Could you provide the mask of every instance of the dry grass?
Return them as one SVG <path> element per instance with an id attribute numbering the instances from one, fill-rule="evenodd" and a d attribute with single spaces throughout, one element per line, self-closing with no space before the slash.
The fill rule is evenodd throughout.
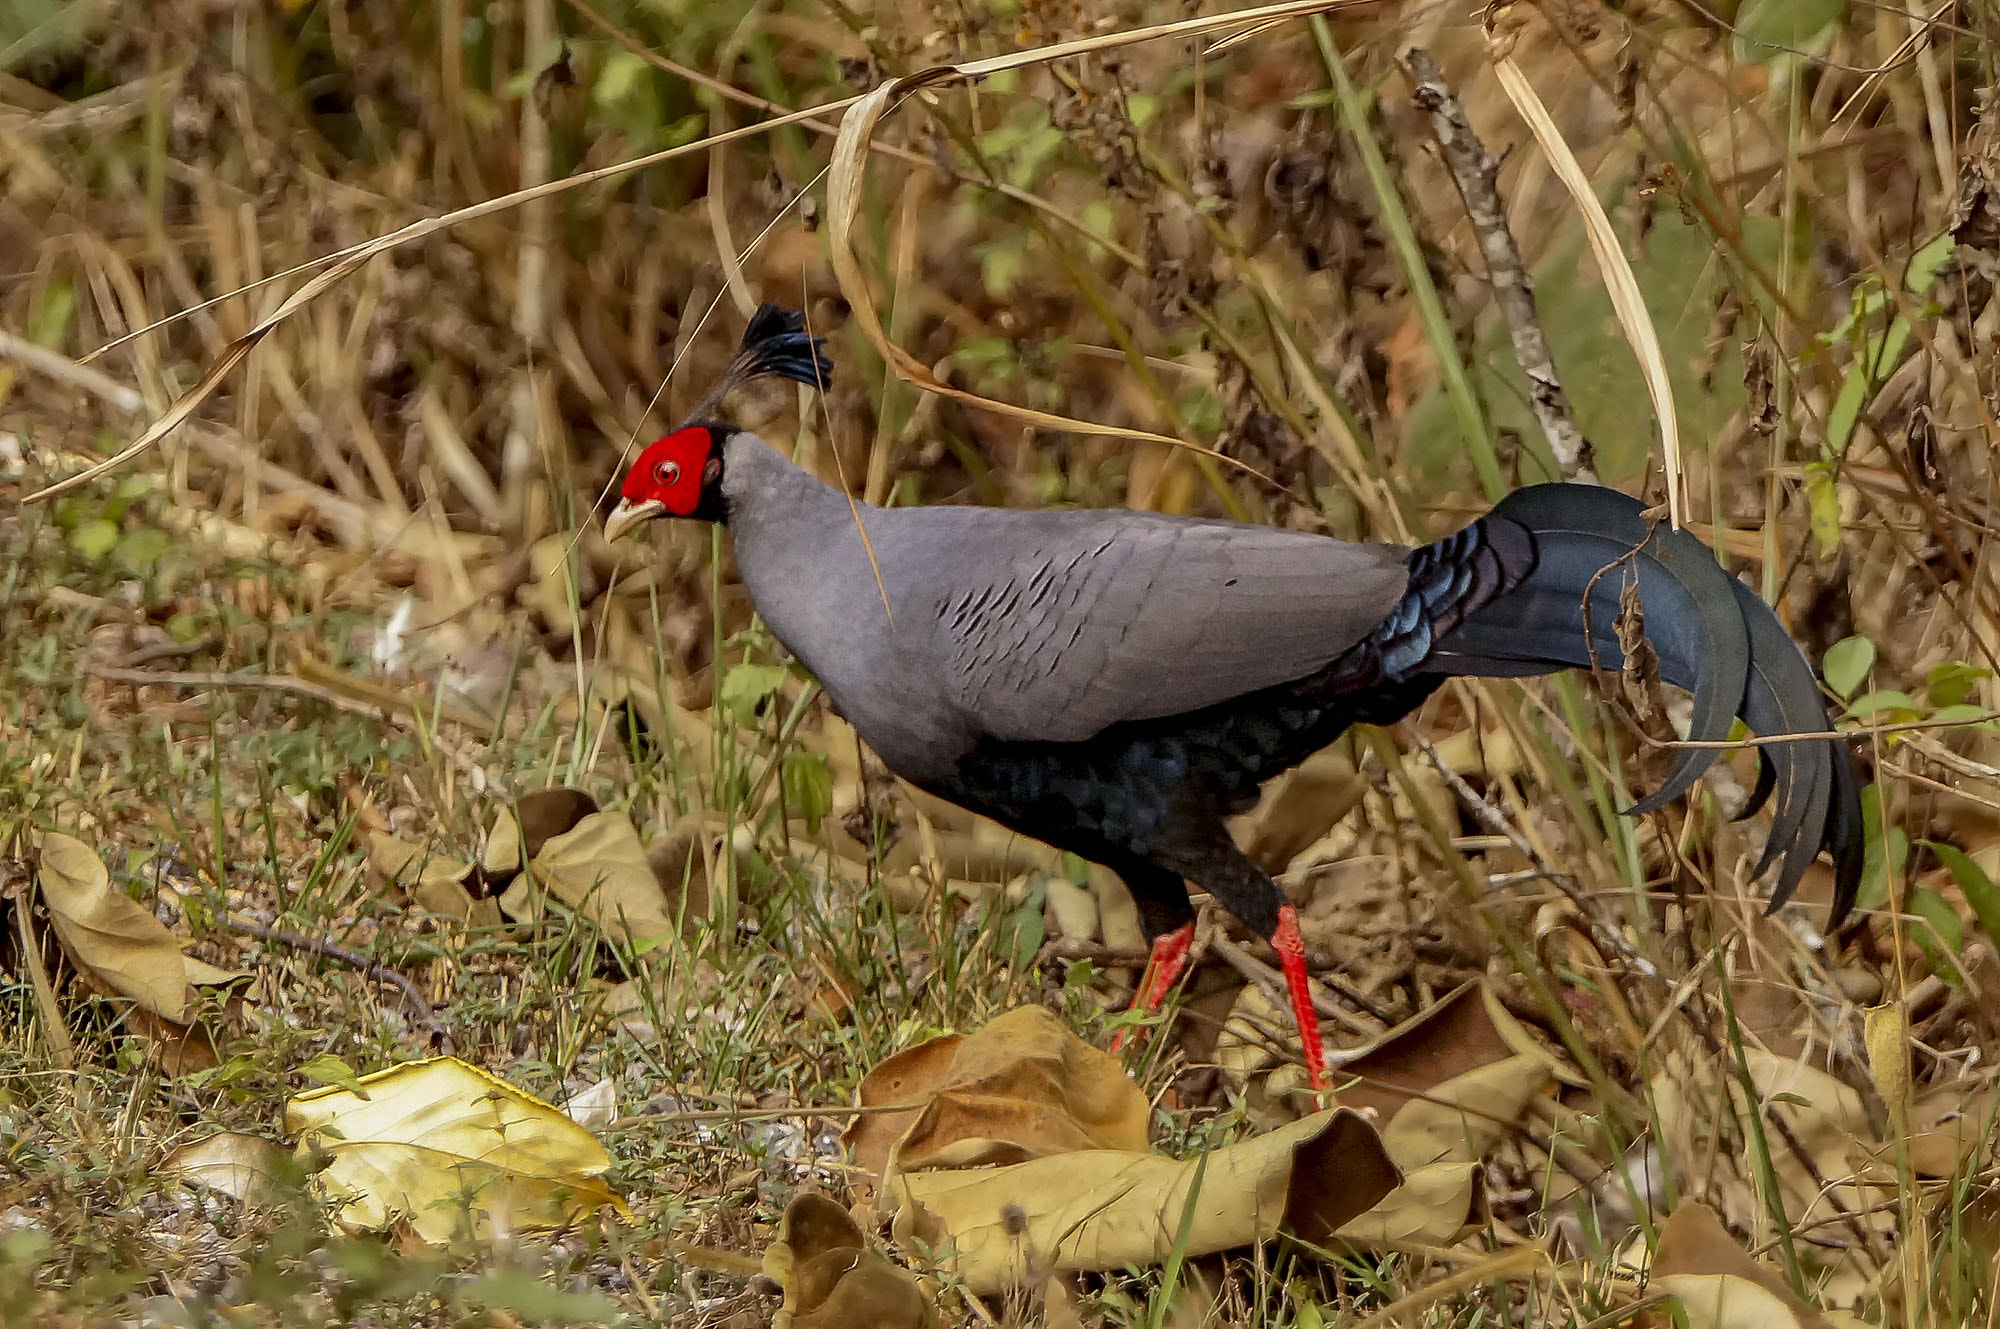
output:
<path id="1" fill-rule="evenodd" d="M 1453 529 L 1499 488 L 1554 475 L 1462 208 L 1395 57 L 1411 41 L 1430 49 L 1490 150 L 1560 372 L 1604 479 L 1632 490 L 1663 478 L 1648 392 L 1674 397 L 1686 519 L 1780 609 L 1812 656 L 1828 662 L 1859 723 L 1944 720 L 1856 744 L 1874 782 L 1868 922 L 1839 948 L 1817 936 L 1823 869 L 1779 923 L 1759 918 L 1727 779 L 1691 808 L 1635 827 L 1615 816 L 1653 760 L 1612 706 L 1575 685 L 1457 687 L 1389 741 L 1357 735 L 1245 828 L 1303 903 L 1310 939 L 1346 982 L 1347 1042 L 1481 973 L 1589 1071 L 1489 1161 L 1485 1243 L 1548 1242 L 1557 1276 L 1449 1280 L 1465 1260 L 1431 1251 L 1326 1264 L 1290 1249 L 1202 1266 L 1220 1324 L 1350 1323 L 1413 1296 L 1430 1324 L 1619 1324 L 1639 1297 L 1617 1263 L 1679 1197 L 1704 1198 L 1793 1284 L 1880 1325 L 1989 1323 L 1997 945 L 1980 910 L 2000 865 L 2000 692 L 1991 567 L 2000 151 L 1982 111 L 2000 25 L 1991 5 L 1837 7 L 1823 30 L 1794 30 L 1787 5 L 1515 5 L 1497 32 L 1631 259 L 1632 289 L 1607 297 L 1549 132 L 1532 135 L 1463 8 L 1354 6 L 1223 42 L 1207 31 L 1111 48 L 1104 35 L 1187 19 L 1183 9 L 990 1 L 964 8 L 591 0 L 193 6 L 29 0 L 0 23 L 0 645 L 0 1320 L 459 1323 L 474 1315 L 758 1324 L 773 1305 L 741 1271 L 802 1176 L 840 1177 L 826 1115 L 884 1055 L 1025 1000 L 1050 1002 L 1092 1037 L 1120 993 L 1045 949 L 1048 893 L 1078 870 L 879 780 L 754 621 L 709 531 L 673 530 L 648 550 L 606 548 L 593 522 L 620 458 L 698 396 L 757 298 L 802 305 L 840 364 L 825 402 L 747 394 L 735 414 L 875 502 L 1144 505 L 1406 540 Z M 307 1205 L 246 1209 L 184 1188 L 160 1167 L 174 1145 L 219 1126 L 268 1135 L 315 1055 L 373 1070 L 431 1046 L 395 990 L 333 957 L 249 934 L 232 919 L 331 941 L 414 980 L 464 1055 L 549 1098 L 610 1078 L 627 1117 L 606 1135 L 636 1221 L 451 1259 L 330 1234 Z M 661 982 L 723 1018 L 606 1030 L 585 1000 L 623 972 L 554 916 L 531 928 L 448 929 L 366 871 L 370 830 L 425 834 L 463 850 L 508 794 L 577 784 L 693 849 L 709 910 Z M 211 1054 L 176 1050 L 68 982 L 58 1033 L 34 989 L 24 832 L 60 825 L 101 846 L 117 880 L 218 963 L 261 972 L 254 999 L 213 1015 Z M 1921 1121 L 1886 1183 L 1799 1218 L 1776 1180 L 1800 1171 L 1753 1055 L 1801 1059 L 1847 1086 L 1877 1124 L 1897 1122 L 1864 1009 L 1904 1021 L 1915 1104 L 1964 1113 L 1977 1145 L 1941 1178 L 1912 1163 Z M 1212 972 L 1151 1067 L 1168 1140 L 1190 1146 L 1239 1130 L 1213 1028 L 1241 979 Z M 941 84 L 886 113 L 830 194 L 835 113 L 750 131 L 781 109 L 842 106 L 918 69 L 980 60 L 988 77 Z M 32 506 L 13 501 L 127 448 L 179 401 L 191 418 L 133 464 Z M 1159 1287 L 1146 1273 L 1089 1284 L 1088 1315 L 1141 1322 Z M 1662 1099 L 1731 1084 L 1712 1132 Z M 1633 358 L 1634 290 L 1658 350 Z M 102 675 L 136 668 L 185 677 L 144 687 Z M 1459 803 L 1422 743 L 1484 803 Z"/>

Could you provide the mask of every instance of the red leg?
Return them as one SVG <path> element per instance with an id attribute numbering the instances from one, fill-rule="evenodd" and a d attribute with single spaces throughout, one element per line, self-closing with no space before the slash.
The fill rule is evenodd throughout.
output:
<path id="1" fill-rule="evenodd" d="M 1324 1048 L 1321 1041 L 1317 1012 L 1312 1002 L 1306 969 L 1304 947 L 1295 907 L 1287 903 L 1279 909 L 1279 925 L 1271 938 L 1287 982 L 1292 1008 L 1301 1037 L 1310 1086 L 1316 1093 L 1325 1090 Z"/>
<path id="2" fill-rule="evenodd" d="M 1173 931 L 1160 935 L 1153 942 L 1147 969 L 1128 1009 L 1142 1009 L 1148 1014 L 1157 1011 L 1185 967 L 1195 933 L 1194 923 L 1188 923 Z M 1119 1053 L 1128 1031 L 1122 1029 L 1115 1035 L 1110 1047 L 1111 1054 Z"/>

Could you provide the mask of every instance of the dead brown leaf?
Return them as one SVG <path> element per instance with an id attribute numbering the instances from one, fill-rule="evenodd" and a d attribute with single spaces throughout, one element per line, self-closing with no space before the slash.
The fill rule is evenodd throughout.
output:
<path id="1" fill-rule="evenodd" d="M 784 1289 L 784 1305 L 774 1321 L 774 1329 L 918 1329 L 937 1324 L 936 1316 L 911 1273 L 869 1250 L 863 1232 L 844 1208 L 817 1191 L 802 1191 L 791 1200 L 781 1221 L 779 1237 L 764 1253 L 764 1273 Z"/>
<path id="2" fill-rule="evenodd" d="M 1378 1113 L 1384 1148 L 1404 1176 L 1403 1184 L 1345 1230 L 1350 1239 L 1378 1244 L 1418 1243 L 1443 1244 L 1455 1239 L 1470 1219 L 1480 1183 L 1479 1168 L 1485 1153 L 1513 1127 L 1530 1102 L 1556 1080 L 1556 1063 L 1503 1007 L 1484 983 L 1467 983 L 1329 1070 L 1341 1104 Z"/>
<path id="3" fill-rule="evenodd" d="M 1077 1038 L 1043 1007 L 1029 1006 L 1006 1012 L 974 1035 L 939 1038 L 886 1060 L 862 1080 L 857 1101 L 868 1108 L 909 1104 L 912 1112 L 861 1116 L 845 1138 L 857 1161 L 879 1179 L 892 1171 L 1016 1162 L 1084 1149 L 1144 1150 L 1150 1110 L 1146 1099 L 1115 1059 Z"/>
<path id="4" fill-rule="evenodd" d="M 1474 981 L 1464 984 L 1431 1006 L 1359 1048 L 1340 1057 L 1338 1066 L 1328 1068 L 1340 1102 L 1357 1110 L 1374 1109 L 1386 1122 L 1407 1102 L 1468 1071 L 1518 1055 L 1542 1060 L 1552 1075 L 1560 1070 L 1553 1058 L 1513 1016 L 1506 1012 L 1486 983 Z"/>
<path id="5" fill-rule="evenodd" d="M 892 1183 L 898 1205 L 894 1231 L 899 1241 L 952 1252 L 947 1264 L 973 1291 L 989 1295 L 1026 1285 L 1037 1270 L 1109 1270 L 1161 1262 L 1176 1248 L 1184 1215 L 1192 1215 L 1184 1254 L 1194 1256 L 1253 1245 L 1287 1230 L 1313 1245 L 1326 1246 L 1395 1186 L 1398 1176 L 1373 1128 L 1350 1110 L 1330 1109 L 1266 1134 L 1218 1149 L 1201 1159 L 1179 1160 L 1144 1152 L 1101 1149 L 1064 1154 L 997 1168 L 895 1173 Z"/>
<path id="6" fill-rule="evenodd" d="M 142 1009 L 178 1027 L 187 1025 L 194 986 L 226 986 L 248 979 L 247 974 L 219 969 L 183 955 L 180 940 L 148 910 L 112 887 L 108 872 L 94 850 L 69 835 L 51 832 L 40 837 L 37 881 L 59 940 L 80 971 L 107 990 L 131 998 Z"/>
<path id="7" fill-rule="evenodd" d="M 1661 1230 L 1657 1251 L 1651 1266 L 1651 1285 L 1676 1296 L 1685 1310 L 1691 1329 L 1835 1329 L 1829 1320 L 1797 1297 L 1774 1270 L 1757 1263 L 1735 1242 L 1713 1210 L 1699 1201 L 1685 1201 L 1675 1210 Z"/>
<path id="8" fill-rule="evenodd" d="M 675 923 L 665 913 L 665 900 L 632 822 L 622 813 L 592 812 L 571 829 L 547 839 L 530 862 L 530 870 L 501 896 L 501 908 L 517 918 L 533 912 L 532 896 L 527 894 L 529 877 L 619 942 L 663 941 L 678 935 Z"/>
<path id="9" fill-rule="evenodd" d="M 370 831 L 368 838 L 369 869 L 385 884 L 401 887 L 417 905 L 435 916 L 454 918 L 473 925 L 496 926 L 500 920 L 498 906 L 471 890 L 477 883 L 477 870 L 473 864 L 438 854 L 428 848 L 381 831 Z"/>

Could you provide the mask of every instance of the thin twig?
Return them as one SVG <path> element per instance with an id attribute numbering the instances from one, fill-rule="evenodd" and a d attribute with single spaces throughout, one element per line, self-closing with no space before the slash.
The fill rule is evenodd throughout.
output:
<path id="1" fill-rule="evenodd" d="M 1216 935 L 1209 941 L 1210 949 L 1282 1006 L 1289 1001 L 1289 995 L 1280 973 L 1221 935 Z M 1376 1037 L 1382 1032 L 1332 1000 L 1315 993 L 1310 994 L 1313 1006 L 1320 1014 L 1338 1022 L 1350 1032 L 1366 1038 Z"/>
<path id="2" fill-rule="evenodd" d="M 1475 819 L 1503 838 L 1536 869 L 1534 875 L 1553 884 L 1570 902 L 1585 928 L 1585 934 L 1606 959 L 1616 954 L 1630 965 L 1652 972 L 1652 966 L 1633 947 L 1601 922 L 1598 912 L 1575 878 L 1551 865 L 1497 808 L 1484 798 L 1445 761 L 1434 745 L 1410 727 L 1409 732 L 1417 747 Z"/>
<path id="3" fill-rule="evenodd" d="M 223 920 L 230 929 L 293 949 L 308 951 L 340 962 L 376 981 L 397 988 L 409 1005 L 417 1023 L 428 1029 L 439 1043 L 448 1050 L 451 1042 L 448 1030 L 414 982 L 405 975 L 359 952 L 325 940 L 255 922 L 238 916 L 230 915 Z"/>
<path id="4" fill-rule="evenodd" d="M 1472 130 L 1464 110 L 1428 52 L 1413 46 L 1401 58 L 1413 80 L 1412 101 L 1428 112 L 1434 134 L 1464 202 L 1471 225 L 1485 259 L 1495 299 L 1508 325 L 1517 359 L 1529 383 L 1531 403 L 1564 480 L 1596 483 L 1592 445 L 1580 430 L 1552 362 L 1550 351 L 1533 299 L 1533 286 L 1508 223 L 1497 187 L 1498 161 L 1488 154 Z"/>

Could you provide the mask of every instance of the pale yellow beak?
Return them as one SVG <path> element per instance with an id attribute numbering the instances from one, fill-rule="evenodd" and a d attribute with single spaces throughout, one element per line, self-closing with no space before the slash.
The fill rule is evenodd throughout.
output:
<path id="1" fill-rule="evenodd" d="M 622 501 L 604 521 L 604 534 L 607 542 L 614 542 L 644 522 L 662 515 L 666 512 L 665 505 L 658 500 L 646 500 L 639 502 Z"/>

